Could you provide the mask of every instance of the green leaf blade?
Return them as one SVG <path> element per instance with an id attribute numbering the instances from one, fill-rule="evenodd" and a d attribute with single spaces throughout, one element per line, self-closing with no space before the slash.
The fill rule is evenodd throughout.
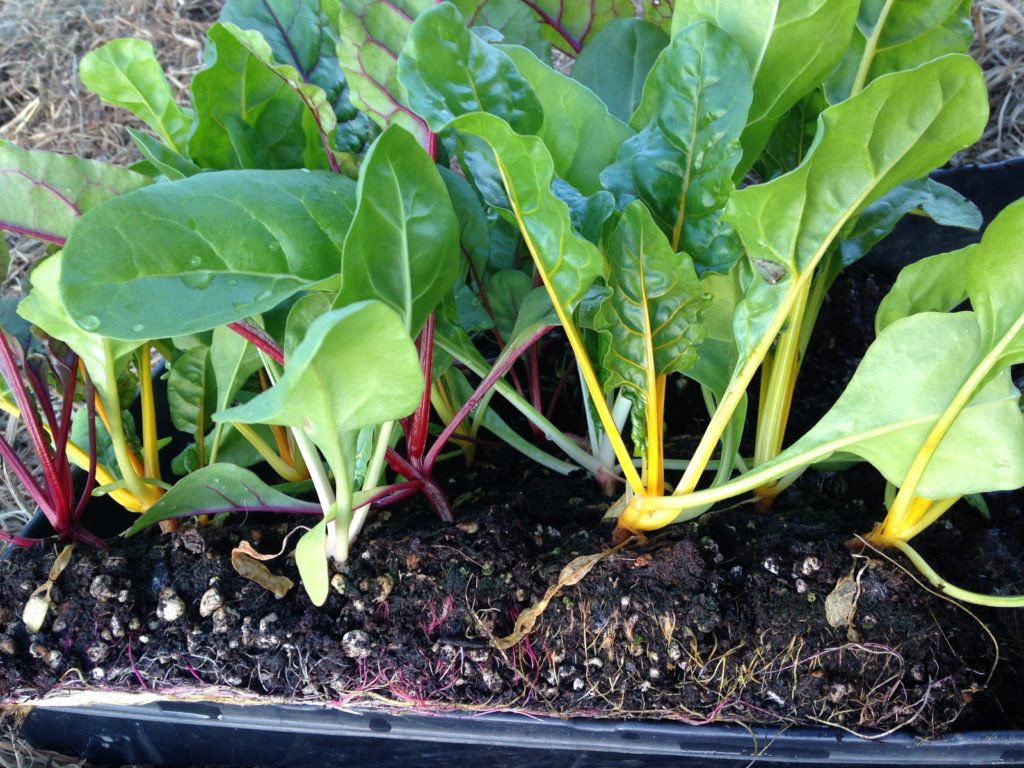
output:
<path id="1" fill-rule="evenodd" d="M 449 3 L 442 3 L 420 14 L 413 25 L 398 61 L 398 78 L 405 89 L 412 109 L 426 121 L 432 131 L 439 132 L 457 116 L 479 111 L 490 113 L 506 120 L 520 133 L 533 133 L 542 123 L 542 108 L 533 90 L 507 55 L 470 32 L 458 10 Z"/>
<path id="2" fill-rule="evenodd" d="M 310 326 L 305 337 L 289 357 L 284 373 L 272 387 L 246 403 L 215 414 L 215 421 L 281 425 L 301 428 L 322 451 L 335 472 L 354 468 L 348 449 L 355 450 L 354 436 L 359 429 L 403 418 L 418 406 L 424 385 L 417 351 L 400 317 L 382 302 L 364 301 L 333 310 L 317 318 Z"/>
<path id="3" fill-rule="evenodd" d="M 95 161 L 65 156 L 45 151 L 31 151 L 0 141 L 0 176 L 4 192 L 0 197 L 0 229 L 62 245 L 79 217 L 85 212 L 104 201 L 147 185 L 151 181 L 144 176 L 126 169 Z"/>
<path id="4" fill-rule="evenodd" d="M 202 514 L 217 514 L 236 511 L 261 511 L 300 514 L 317 514 L 321 512 L 319 505 L 294 499 L 268 486 L 253 472 L 231 464 L 213 464 L 198 470 L 181 479 L 132 525 L 123 535 L 132 536 L 152 525 L 165 520 Z"/>
<path id="5" fill-rule="evenodd" d="M 744 51 L 754 77 L 754 96 L 743 138 L 744 155 L 737 171 L 737 178 L 741 178 L 757 159 L 768 140 L 775 123 L 801 99 L 816 88 L 831 72 L 843 55 L 852 34 L 860 0 L 814 0 L 807 2 L 788 0 L 756 0 L 741 4 L 719 0 L 695 0 L 689 3 L 676 5 L 673 21 L 673 35 L 698 19 L 708 19 L 732 37 Z"/>
<path id="6" fill-rule="evenodd" d="M 742 362 L 772 324 L 778 325 L 776 313 L 795 281 L 810 273 L 850 219 L 899 184 L 923 176 L 979 137 L 985 125 L 987 98 L 980 70 L 968 56 L 952 55 L 912 70 L 881 77 L 858 95 L 823 112 L 816 142 L 799 168 L 766 184 L 751 186 L 732 194 L 725 218 L 736 228 L 761 279 L 756 277 L 737 315 L 735 330 Z"/>
<path id="7" fill-rule="evenodd" d="M 460 271 L 459 247 L 460 229 L 445 185 L 434 163 L 409 132 L 396 125 L 385 130 L 372 147 L 361 167 L 356 210 L 345 243 L 342 260 L 342 286 L 335 303 L 339 307 L 359 300 L 374 299 L 381 300 L 397 312 L 413 335 L 417 334 L 435 307 L 450 290 Z"/>
<path id="8" fill-rule="evenodd" d="M 83 56 L 78 70 L 84 86 L 109 104 L 127 109 L 148 125 L 176 152 L 184 152 L 192 123 L 191 116 L 175 103 L 174 94 L 158 61 L 153 46 L 147 41 L 125 38 L 109 42 Z"/>
<path id="9" fill-rule="evenodd" d="M 697 361 L 697 351 L 704 338 L 702 317 L 705 299 L 701 285 L 688 255 L 675 253 L 643 204 L 638 202 L 630 205 L 608 241 L 610 268 L 608 285 L 612 292 L 597 314 L 597 328 L 611 339 L 603 362 L 605 373 L 603 384 L 607 390 L 625 386 L 642 402 L 655 387 L 651 378 L 691 368 Z"/>
<path id="10" fill-rule="evenodd" d="M 825 83 L 825 93 L 833 105 L 849 97 L 854 88 L 861 87 L 885 74 L 910 69 L 949 53 L 966 53 L 974 37 L 970 0 L 928 0 L 924 2 L 902 2 L 872 0 L 861 5 L 850 44 L 836 70 Z"/>
<path id="11" fill-rule="evenodd" d="M 620 145 L 634 134 L 629 126 L 611 115 L 597 96 L 574 80 L 562 75 L 524 48 L 504 45 L 501 50 L 508 55 L 537 95 L 544 118 L 537 134 L 545 143 L 552 155 L 555 173 L 587 196 L 601 190 L 600 172 L 613 162 Z"/>
<path id="12" fill-rule="evenodd" d="M 305 82 L 293 67 L 276 63 L 271 48 L 258 31 L 241 29 L 235 25 L 217 23 L 208 31 L 207 66 L 193 78 L 192 92 L 196 113 L 196 123 L 190 142 L 190 156 L 200 166 L 217 169 L 277 169 L 304 168 L 325 169 L 331 166 L 327 152 L 332 143 L 337 119 L 322 88 Z"/>
<path id="13" fill-rule="evenodd" d="M 433 0 L 342 0 L 338 57 L 350 89 L 350 98 L 353 105 L 364 112 L 382 129 L 396 122 L 415 136 L 422 147 L 428 145 L 430 132 L 425 122 L 409 106 L 407 92 L 398 79 L 398 59 L 416 16 L 434 5 Z"/>
<path id="14" fill-rule="evenodd" d="M 669 43 L 668 33 L 644 20 L 623 18 L 613 20 L 595 35 L 576 60 L 571 76 L 598 96 L 613 116 L 627 123 L 640 102 L 647 77 L 658 55 Z"/>
<path id="15" fill-rule="evenodd" d="M 198 175 L 179 182 L 155 185 L 115 199 L 85 215 L 69 237 L 61 279 L 61 293 L 71 315 L 87 329 L 113 338 L 144 340 L 199 332 L 269 310 L 294 293 L 338 274 L 342 246 L 354 208 L 355 182 L 328 172 L 282 171 L 238 171 Z"/>
<path id="16" fill-rule="evenodd" d="M 504 121 L 494 116 L 478 113 L 457 118 L 450 128 L 483 140 L 494 153 L 511 206 L 531 250 L 544 273 L 545 282 L 561 307 L 570 312 L 578 305 L 595 279 L 604 274 L 603 258 L 595 246 L 573 232 L 568 208 L 550 192 L 554 174 L 552 158 L 540 138 L 517 135 Z"/>

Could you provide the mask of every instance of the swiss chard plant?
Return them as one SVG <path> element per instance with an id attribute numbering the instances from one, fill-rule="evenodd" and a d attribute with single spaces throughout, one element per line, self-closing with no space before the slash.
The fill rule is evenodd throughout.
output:
<path id="1" fill-rule="evenodd" d="M 1017 215 L 1010 213 L 976 249 L 909 270 L 880 313 L 878 338 L 845 393 L 815 428 L 786 445 L 795 387 L 817 314 L 840 270 L 863 257 L 907 214 L 924 214 L 943 224 L 977 229 L 981 219 L 971 204 L 927 175 L 980 136 L 988 110 L 983 77 L 970 57 L 969 1 L 933 0 L 910 7 L 891 2 L 758 0 L 742 11 L 710 0 L 635 5 L 629 0 L 575 3 L 511 0 L 304 0 L 296 3 L 229 0 L 211 30 L 188 108 L 179 104 L 148 43 L 119 39 L 84 57 L 81 78 L 101 99 L 132 111 L 152 132 L 130 132 L 144 160 L 129 171 L 0 146 L 0 170 L 26 187 L 19 203 L 0 200 L 1 226 L 41 237 L 63 248 L 38 266 L 22 315 L 77 353 L 96 388 L 120 475 L 106 485 L 146 511 L 132 530 L 190 514 L 250 510 L 321 515 L 298 543 L 297 558 L 306 588 L 318 604 L 329 595 L 329 560 L 344 561 L 371 508 L 423 492 L 445 521 L 452 510 L 432 473 L 449 444 L 470 457 L 485 430 L 559 473 L 582 467 L 614 494 L 617 539 L 696 517 L 718 502 L 754 491 L 764 507 L 815 462 L 855 457 L 873 463 L 892 485 L 889 516 L 867 540 L 917 555 L 907 542 L 961 495 L 1018 485 L 1016 448 L 1008 447 L 989 474 L 942 458 L 978 448 L 986 419 L 1001 419 L 1000 444 L 1014 442 L 1013 323 L 1000 311 L 1016 302 L 975 275 L 997 270 Z M 165 494 L 158 474 L 157 437 L 145 407 L 151 348 L 166 358 L 172 422 L 193 441 L 175 464 L 186 475 Z M 666 456 L 665 414 L 684 379 L 701 392 L 709 423 L 690 456 Z M 140 460 L 131 444 L 116 396 L 133 371 L 144 394 Z M 579 392 L 576 433 L 560 428 L 553 405 Z M 909 375 L 901 350 L 916 334 L 935 342 Z M 753 451 L 740 452 L 749 412 L 755 421 Z M 875 389 L 891 392 L 884 408 L 870 407 Z M 510 409 L 527 421 L 530 432 L 513 430 Z M 973 312 L 949 312 L 969 297 Z"/>

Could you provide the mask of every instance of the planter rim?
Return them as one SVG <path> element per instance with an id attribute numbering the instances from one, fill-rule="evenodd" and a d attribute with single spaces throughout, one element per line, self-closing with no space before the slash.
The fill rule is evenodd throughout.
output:
<path id="1" fill-rule="evenodd" d="M 573 766 L 650 765 L 690 764 L 720 765 L 746 759 L 769 765 L 881 766 L 886 765 L 945 766 L 1024 766 L 1024 731 L 981 731 L 951 734 L 927 741 L 901 732 L 870 740 L 827 727 L 777 727 L 718 724 L 698 725 L 667 721 L 561 718 L 515 712 L 487 712 L 408 710 L 387 706 L 298 704 L 260 701 L 229 702 L 218 698 L 107 693 L 68 694 L 24 703 L 17 709 L 30 712 L 22 733 L 33 745 L 53 749 L 62 745 L 52 738 L 66 734 L 76 722 L 89 733 L 124 734 L 100 739 L 101 751 L 85 746 L 85 756 L 112 762 L 137 762 L 139 741 L 145 742 L 147 763 L 162 765 L 180 764 L 183 758 L 201 759 L 203 752 L 185 755 L 180 746 L 228 738 L 243 739 L 259 755 L 270 756 L 275 743 L 286 741 L 332 744 L 337 748 L 357 742 L 385 757 L 396 749 L 436 750 L 443 744 L 452 753 L 499 750 L 504 759 L 494 765 L 517 765 L 515 759 L 549 753 L 551 759 L 571 756 Z M 250 754 L 244 765 L 284 765 L 279 762 L 254 763 Z M 421 765 L 449 765 L 451 756 Z M 175 735 L 161 739 L 163 729 Z"/>

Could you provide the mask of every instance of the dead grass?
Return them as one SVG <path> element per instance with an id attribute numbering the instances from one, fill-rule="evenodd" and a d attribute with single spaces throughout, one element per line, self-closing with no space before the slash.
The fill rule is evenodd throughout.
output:
<path id="1" fill-rule="evenodd" d="M 959 164 L 971 162 L 986 163 L 1024 156 L 1024 0 L 976 0 L 972 11 L 976 33 L 976 40 L 972 53 L 982 66 L 990 95 L 991 116 L 983 137 L 977 145 L 958 155 L 955 161 Z"/>

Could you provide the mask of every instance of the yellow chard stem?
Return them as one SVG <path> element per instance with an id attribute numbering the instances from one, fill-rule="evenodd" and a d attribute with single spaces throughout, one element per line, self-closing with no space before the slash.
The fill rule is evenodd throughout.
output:
<path id="1" fill-rule="evenodd" d="M 137 367 L 140 390 L 142 425 L 143 463 L 143 475 L 150 478 L 160 479 L 160 471 L 158 451 L 158 440 L 153 385 L 150 364 L 150 344 L 146 343 L 137 354 Z"/>
<path id="2" fill-rule="evenodd" d="M 798 370 L 802 324 L 811 285 L 809 280 L 796 294 L 788 325 L 780 334 L 779 341 L 771 358 L 771 364 L 767 374 L 767 387 L 762 391 L 757 421 L 757 431 L 755 441 L 754 466 L 758 466 L 774 458 L 781 450 Z M 773 495 L 767 486 L 766 495 Z"/>
<path id="3" fill-rule="evenodd" d="M 605 429 L 627 483 L 635 494 L 644 495 L 647 491 L 633 463 L 631 456 L 618 430 L 582 339 L 571 316 L 559 300 L 533 240 L 517 205 L 512 205 L 513 211 L 520 231 L 552 302 L 554 308 L 569 342 L 593 404 Z M 503 163 L 497 157 L 499 170 L 507 193 L 514 198 L 514 191 Z"/>
<path id="4" fill-rule="evenodd" d="M 261 438 L 259 434 L 248 424 L 237 422 L 231 422 L 232 426 L 242 435 L 281 478 L 289 482 L 298 482 L 307 478 L 291 465 L 281 458 L 269 444 Z"/>

